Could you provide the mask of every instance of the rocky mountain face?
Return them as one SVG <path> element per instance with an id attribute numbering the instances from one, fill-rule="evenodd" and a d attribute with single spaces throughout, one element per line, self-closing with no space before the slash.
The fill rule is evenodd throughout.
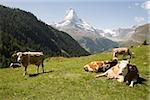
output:
<path id="1" fill-rule="evenodd" d="M 147 42 L 149 45 L 150 31 L 149 33 L 150 25 L 148 22 L 147 24 L 141 25 L 135 25 L 130 28 L 120 28 L 111 30 L 109 29 L 98 30 L 101 35 L 113 41 L 118 42 L 119 46 L 128 46 L 136 44 L 140 44 L 144 42 L 144 41 L 148 41 Z"/>
<path id="2" fill-rule="evenodd" d="M 127 38 L 127 40 L 121 42 L 120 45 L 129 46 L 137 44 L 142 44 L 145 40 L 149 45 L 150 43 L 150 29 L 149 31 L 150 27 L 150 24 L 148 24 L 150 23 L 146 24 L 136 27 L 135 30 L 129 38 Z"/>
<path id="3" fill-rule="evenodd" d="M 105 37 L 111 40 L 116 42 L 125 41 L 129 38 L 130 38 L 133 33 L 134 33 L 135 29 L 133 28 L 120 28 L 116 29 L 111 29 L 113 30 L 109 29 L 97 30 L 100 32 L 98 33 Z"/>
<path id="4" fill-rule="evenodd" d="M 91 26 L 90 24 L 83 20 L 78 17 L 74 9 L 70 9 L 64 18 L 63 21 L 53 24 L 55 25 L 52 26 L 61 31 L 67 32 L 70 35 L 76 40 L 77 40 L 80 45 L 88 51 L 92 53 L 95 53 L 105 51 L 109 49 L 117 46 L 119 44 L 101 35 L 98 30 Z"/>

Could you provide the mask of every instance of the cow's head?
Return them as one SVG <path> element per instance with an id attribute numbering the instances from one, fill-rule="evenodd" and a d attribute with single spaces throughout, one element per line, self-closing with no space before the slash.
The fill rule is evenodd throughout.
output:
<path id="1" fill-rule="evenodd" d="M 93 69 L 92 69 L 88 64 L 84 66 L 84 70 L 86 71 L 93 72 L 95 70 Z"/>
<path id="2" fill-rule="evenodd" d="M 87 71 L 88 71 L 88 67 L 86 66 L 84 66 L 84 70 Z"/>
<path id="3" fill-rule="evenodd" d="M 21 60 L 22 52 L 14 52 L 16 53 L 12 54 L 12 59 L 15 59 L 17 61 L 15 62 L 20 62 Z"/>
<path id="4" fill-rule="evenodd" d="M 17 52 L 18 59 L 17 57 L 17 62 L 21 62 L 21 58 L 23 54 L 22 52 Z"/>
<path id="5" fill-rule="evenodd" d="M 11 63 L 9 67 L 16 68 L 21 67 L 21 64 L 19 63 Z"/>
<path id="6" fill-rule="evenodd" d="M 126 76 L 128 72 L 128 67 L 129 61 L 125 60 L 121 60 L 123 61 L 120 61 L 119 66 L 119 70 L 118 74 L 122 76 Z"/>

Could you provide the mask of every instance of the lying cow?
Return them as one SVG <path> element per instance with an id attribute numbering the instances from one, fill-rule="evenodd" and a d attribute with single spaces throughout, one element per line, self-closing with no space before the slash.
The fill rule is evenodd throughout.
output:
<path id="1" fill-rule="evenodd" d="M 118 59 L 114 58 L 116 59 L 114 59 L 110 61 L 94 61 L 90 63 L 85 65 L 84 68 L 85 71 L 94 72 L 104 72 L 110 68 L 114 66 L 118 63 Z"/>
<path id="2" fill-rule="evenodd" d="M 117 79 L 118 82 L 124 82 L 124 81 L 129 83 L 130 85 L 129 86 L 133 87 L 134 83 L 137 82 L 137 81 L 139 77 L 138 70 L 136 66 L 134 65 L 129 64 L 129 61 L 121 60 L 123 61 L 121 61 L 115 66 L 108 70 L 104 73 L 98 75 L 95 77 L 107 76 L 109 78 L 113 78 Z"/>
<path id="3" fill-rule="evenodd" d="M 131 59 L 133 53 L 130 52 L 129 48 L 114 48 L 112 51 L 113 55 L 113 59 L 115 57 L 119 57 L 117 56 L 122 54 L 123 55 L 123 59 L 125 55 L 129 55 Z"/>
<path id="4" fill-rule="evenodd" d="M 44 74 L 44 63 L 43 65 L 44 57 L 43 52 L 16 52 L 18 53 L 14 53 L 12 56 L 12 57 L 16 57 L 17 55 L 17 61 L 19 62 L 25 67 L 24 74 L 25 76 L 27 73 L 27 67 L 31 64 L 35 64 L 37 67 L 37 75 L 39 72 L 39 66 L 42 65 L 42 69 Z"/>

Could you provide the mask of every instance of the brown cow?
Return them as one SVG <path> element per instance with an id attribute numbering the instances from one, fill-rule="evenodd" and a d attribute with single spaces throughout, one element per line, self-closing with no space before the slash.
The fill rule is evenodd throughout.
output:
<path id="1" fill-rule="evenodd" d="M 104 72 L 113 66 L 114 66 L 118 63 L 118 59 L 114 58 L 116 59 L 114 59 L 110 61 L 96 61 L 90 62 L 90 63 L 85 65 L 84 68 L 85 71 L 94 72 Z"/>
<path id="2" fill-rule="evenodd" d="M 17 56 L 17 61 L 19 62 L 25 67 L 24 74 L 25 76 L 27 73 L 27 67 L 31 64 L 35 64 L 37 67 L 37 75 L 39 72 L 39 66 L 42 65 L 42 69 L 44 74 L 44 66 L 43 62 L 44 60 L 44 56 L 43 52 L 18 52 L 16 53 L 15 53 L 11 56 L 14 56 L 12 57 Z"/>
<path id="3" fill-rule="evenodd" d="M 134 53 L 130 52 L 129 48 L 114 48 L 112 51 L 113 55 L 113 59 L 115 57 L 119 57 L 117 56 L 123 54 L 123 59 L 125 55 L 129 55 L 130 57 L 131 58 L 133 54 Z"/>
<path id="4" fill-rule="evenodd" d="M 136 66 L 134 65 L 129 64 L 129 61 L 121 60 L 123 61 L 121 61 L 115 66 L 108 70 L 104 73 L 98 75 L 95 77 L 107 76 L 109 78 L 113 78 L 117 79 L 118 82 L 122 82 L 127 81 L 130 85 L 129 86 L 133 87 L 134 83 L 137 82 L 137 81 L 139 77 L 138 70 Z"/>

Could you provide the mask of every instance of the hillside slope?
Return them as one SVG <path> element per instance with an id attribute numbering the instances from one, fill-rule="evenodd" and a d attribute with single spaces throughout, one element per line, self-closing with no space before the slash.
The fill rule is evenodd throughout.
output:
<path id="1" fill-rule="evenodd" d="M 134 34 L 133 32 L 130 38 L 129 38 L 125 41 L 120 44 L 121 45 L 127 45 L 128 46 L 137 44 L 141 44 L 146 40 L 149 45 L 150 43 L 150 38 L 149 40 L 150 36 L 150 29 L 149 31 L 150 27 L 150 24 L 146 24 L 139 26 L 136 28 Z"/>
<path id="2" fill-rule="evenodd" d="M 103 60 L 107 60 L 112 58 L 112 54 L 110 53 L 104 53 L 92 55 L 84 57 L 77 57 L 69 58 L 57 57 L 49 58 L 44 61 L 45 69 L 46 73 L 37 75 L 35 75 L 36 71 L 36 70 L 35 66 L 31 66 L 28 68 L 28 72 L 30 75 L 26 77 L 22 76 L 23 71 L 23 67 L 17 68 L 19 69 L 14 69 L 10 68 L 0 69 L 0 99 L 3 100 L 20 100 L 24 99 L 29 100 L 90 100 L 144 100 L 149 100 L 148 96 L 149 96 L 150 91 L 149 89 L 150 87 L 149 72 L 150 74 L 148 56 L 149 48 L 150 46 L 140 46 L 142 47 L 137 47 L 131 48 L 131 51 L 135 53 L 135 58 L 131 59 L 131 64 L 136 64 L 139 71 L 140 77 L 144 78 L 147 81 L 145 81 L 141 84 L 136 84 L 133 88 L 129 87 L 126 83 L 120 83 L 115 80 L 109 80 L 105 77 L 103 77 L 96 79 L 95 76 L 98 73 L 93 73 L 85 72 L 83 68 L 84 65 L 92 61 Z"/>
<path id="3" fill-rule="evenodd" d="M 44 23 L 36 18 L 32 13 L 17 9 L 14 9 L 10 8 L 0 5 L 0 36 L 1 40 L 0 45 L 0 50 L 1 54 L 0 59 L 0 66 L 8 66 L 10 62 L 10 58 L 11 54 L 15 51 L 43 51 L 44 53 L 45 54 L 49 56 L 70 56 L 68 57 L 75 56 L 80 56 L 89 55 L 89 53 L 82 48 L 73 38 L 64 32 L 59 31 Z"/>

